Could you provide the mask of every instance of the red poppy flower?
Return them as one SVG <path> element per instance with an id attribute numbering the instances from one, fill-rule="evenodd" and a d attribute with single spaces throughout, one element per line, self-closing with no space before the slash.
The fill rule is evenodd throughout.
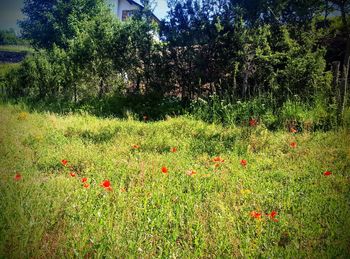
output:
<path id="1" fill-rule="evenodd" d="M 138 145 L 133 145 L 131 146 L 135 149 L 139 149 L 141 147 Z"/>
<path id="2" fill-rule="evenodd" d="M 292 133 L 297 133 L 298 132 L 295 128 L 291 128 L 290 131 Z"/>
<path id="3" fill-rule="evenodd" d="M 88 178 L 85 177 L 80 180 L 84 183 L 85 182 L 87 182 Z"/>
<path id="4" fill-rule="evenodd" d="M 163 174 L 167 174 L 168 172 L 168 170 L 164 165 L 161 170 Z"/>
<path id="5" fill-rule="evenodd" d="M 82 186 L 85 188 L 89 188 L 91 186 L 87 183 L 86 183 Z"/>
<path id="6" fill-rule="evenodd" d="M 217 163 L 216 163 L 215 166 L 215 168 L 217 168 L 221 165 Z"/>
<path id="7" fill-rule="evenodd" d="M 297 143 L 295 142 L 291 142 L 290 145 L 291 148 L 296 148 L 297 147 Z"/>
<path id="8" fill-rule="evenodd" d="M 21 180 L 22 177 L 20 173 L 16 173 L 15 178 L 14 176 L 15 181 L 17 181 Z"/>
<path id="9" fill-rule="evenodd" d="M 192 176 L 196 174 L 197 174 L 197 172 L 192 170 L 191 170 L 187 172 L 187 175 Z"/>
<path id="10" fill-rule="evenodd" d="M 327 171 L 325 173 L 324 171 L 324 176 L 330 176 L 332 173 L 333 172 Z"/>
<path id="11" fill-rule="evenodd" d="M 259 213 L 255 211 L 253 211 L 250 213 L 251 217 L 255 218 L 259 220 L 261 219 L 262 213 Z"/>
<path id="12" fill-rule="evenodd" d="M 278 213 L 275 211 L 273 211 L 269 214 L 266 215 L 269 216 L 273 221 L 278 222 L 277 218 L 276 220 L 275 217 Z"/>
<path id="13" fill-rule="evenodd" d="M 104 180 L 101 184 L 101 186 L 105 188 L 109 188 L 110 186 L 110 181 L 108 180 Z"/>
<path id="14" fill-rule="evenodd" d="M 173 153 L 177 152 L 177 148 L 175 147 L 173 147 L 169 150 Z"/>
<path id="15" fill-rule="evenodd" d="M 255 119 L 250 119 L 249 121 L 249 125 L 252 127 L 256 126 L 257 124 L 257 120 Z"/>
<path id="16" fill-rule="evenodd" d="M 76 175 L 74 172 L 70 172 L 70 176 L 73 177 L 77 176 Z"/>
<path id="17" fill-rule="evenodd" d="M 243 159 L 240 161 L 240 163 L 244 168 L 247 164 L 247 160 Z"/>
<path id="18" fill-rule="evenodd" d="M 65 166 L 67 165 L 68 161 L 64 159 L 61 161 L 61 163 L 64 167 Z"/>
<path id="19" fill-rule="evenodd" d="M 225 162 L 223 161 L 225 160 L 220 157 L 214 157 L 213 160 L 213 162 Z"/>

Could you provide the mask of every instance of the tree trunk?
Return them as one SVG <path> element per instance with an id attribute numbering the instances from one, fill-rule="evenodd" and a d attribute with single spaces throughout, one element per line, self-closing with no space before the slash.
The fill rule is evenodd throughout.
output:
<path id="1" fill-rule="evenodd" d="M 342 70 L 342 75 L 340 89 L 340 101 L 338 104 L 338 122 L 342 124 L 343 115 L 346 103 L 347 94 L 348 76 L 349 71 L 350 51 L 350 30 L 348 26 L 347 16 L 345 6 L 345 2 L 340 6 L 341 12 L 342 22 L 345 30 L 346 36 L 346 46 L 343 63 Z"/>
<path id="2" fill-rule="evenodd" d="M 74 102 L 77 103 L 77 86 L 75 82 L 74 85 Z"/>
<path id="3" fill-rule="evenodd" d="M 347 89 L 348 81 L 349 65 L 350 57 L 348 56 L 347 62 L 343 64 L 342 78 L 341 80 L 340 91 L 339 96 L 340 100 L 338 104 L 338 122 L 341 123 L 342 123 L 344 111 L 345 109 L 347 97 Z"/>
<path id="4" fill-rule="evenodd" d="M 245 99 L 247 98 L 248 90 L 248 75 L 247 64 L 245 64 L 243 72 L 243 76 L 242 91 L 242 98 Z"/>
<path id="5" fill-rule="evenodd" d="M 233 78 L 233 88 L 231 92 L 231 100 L 234 100 L 235 93 L 237 88 L 237 82 L 236 73 Z"/>
<path id="6" fill-rule="evenodd" d="M 329 1 L 327 0 L 325 0 L 325 8 L 324 13 L 325 11 L 324 22 L 324 28 L 328 27 L 327 26 L 328 21 L 327 23 L 329 12 Z"/>
<path id="7" fill-rule="evenodd" d="M 231 93 L 231 97 L 233 101 L 235 96 L 236 95 L 237 89 L 237 81 L 238 67 L 239 63 L 237 62 L 235 62 L 234 66 L 233 81 L 233 87 Z"/>
<path id="8" fill-rule="evenodd" d="M 105 93 L 105 86 L 104 81 L 101 77 L 100 81 L 99 90 L 99 98 L 103 97 L 103 96 Z"/>
<path id="9" fill-rule="evenodd" d="M 333 62 L 332 63 L 332 72 L 333 78 L 332 87 L 333 93 L 336 98 L 337 102 L 339 98 L 339 79 L 339 73 L 340 63 L 339 61 L 335 61 Z"/>

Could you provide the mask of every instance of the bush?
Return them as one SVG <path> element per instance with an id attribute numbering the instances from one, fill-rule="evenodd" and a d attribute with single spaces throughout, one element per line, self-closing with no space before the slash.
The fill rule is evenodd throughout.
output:
<path id="1" fill-rule="evenodd" d="M 150 94 L 144 95 L 138 94 L 124 95 L 116 93 L 115 95 L 112 95 L 106 98 L 97 100 L 93 102 L 92 107 L 91 105 L 94 114 L 115 116 L 119 117 L 126 118 L 130 112 L 135 114 L 136 118 L 140 120 L 157 120 L 166 118 L 166 116 L 172 116 L 182 114 L 182 109 L 180 100 L 178 98 L 170 97 L 163 97 L 159 95 L 155 94 Z"/>
<path id="2" fill-rule="evenodd" d="M 190 104 L 190 111 L 196 118 L 201 119 L 207 122 L 214 123 L 221 123 L 229 125 L 237 124 L 244 125 L 248 125 L 250 119 L 254 119 L 258 121 L 270 114 L 270 121 L 273 115 L 272 111 L 271 104 L 268 103 L 267 98 L 256 98 L 252 100 L 248 101 L 237 101 L 236 103 L 232 103 L 228 100 L 221 100 L 218 96 L 214 95 L 205 100 L 200 98 Z"/>

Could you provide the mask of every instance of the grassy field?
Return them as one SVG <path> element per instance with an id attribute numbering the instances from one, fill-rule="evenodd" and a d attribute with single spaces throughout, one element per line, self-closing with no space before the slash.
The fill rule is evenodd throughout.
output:
<path id="1" fill-rule="evenodd" d="M 239 127 L 224 128 L 217 125 L 211 125 L 185 117 L 170 118 L 165 121 L 145 123 L 131 120 L 101 119 L 86 115 L 63 115 L 30 113 L 18 106 L 0 105 L 0 171 L 0 258 L 62 258 L 129 257 L 150 258 L 157 257 L 198 258 L 223 257 L 254 258 L 349 258 L 350 254 L 350 132 L 346 129 L 336 131 L 311 133 L 269 132 L 261 125 L 243 128 Z"/>
<path id="2" fill-rule="evenodd" d="M 18 45 L 0 45 L 0 51 L 18 52 L 32 52 L 33 50 L 30 46 Z"/>

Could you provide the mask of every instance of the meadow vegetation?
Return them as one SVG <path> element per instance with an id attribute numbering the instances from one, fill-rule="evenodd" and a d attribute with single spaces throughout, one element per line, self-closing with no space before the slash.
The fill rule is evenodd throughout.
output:
<path id="1" fill-rule="evenodd" d="M 124 22 L 120 21 L 104 0 L 25 0 L 23 9 L 24 19 L 19 22 L 23 39 L 19 39 L 13 30 L 0 31 L 0 44 L 30 43 L 31 49 L 14 46 L 0 46 L 0 51 L 30 51 L 29 55 L 19 64 L 0 64 L 0 258 L 171 258 L 350 258 L 350 130 L 350 115 L 348 86 L 350 61 L 350 0 L 316 0 L 312 1 L 270 0 L 252 1 L 230 0 L 168 0 L 169 15 L 157 24 L 152 13 L 152 1 L 141 1 L 143 6 Z"/>
<path id="2" fill-rule="evenodd" d="M 33 52 L 33 50 L 30 46 L 20 45 L 0 45 L 0 51 L 17 52 Z"/>
<path id="3" fill-rule="evenodd" d="M 61 114 L 29 112 L 25 106 L 2 104 L 0 108 L 1 175 L 0 186 L 0 257 L 58 257 L 158 257 L 222 257 L 345 258 L 349 257 L 350 230 L 350 199 L 349 180 L 350 158 L 349 129 L 341 129 L 325 132 L 293 131 L 281 130 L 272 133 L 262 124 L 252 122 L 245 126 L 233 126 L 227 127 L 203 122 L 187 116 L 176 117 L 157 122 L 139 122 L 131 118 L 123 120 L 109 118 L 102 119 L 86 114 Z"/>

